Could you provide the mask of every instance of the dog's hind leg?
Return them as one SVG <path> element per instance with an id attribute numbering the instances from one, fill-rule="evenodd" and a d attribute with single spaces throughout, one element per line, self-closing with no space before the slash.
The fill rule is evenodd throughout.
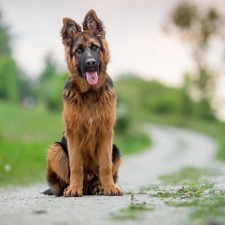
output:
<path id="1" fill-rule="evenodd" d="M 67 155 L 60 144 L 58 143 L 54 143 L 56 144 L 51 145 L 48 151 L 47 156 L 47 180 L 49 184 L 51 191 L 47 192 L 47 194 L 52 192 L 53 195 L 59 196 L 63 195 L 63 192 L 65 188 L 69 185 L 69 176 L 70 172 L 69 167 L 69 160 Z"/>
<path id="2" fill-rule="evenodd" d="M 116 183 L 118 178 L 118 173 L 119 167 L 122 161 L 119 149 L 116 145 L 113 144 L 112 149 L 112 163 L 113 163 L 112 167 L 112 171 L 114 183 Z"/>

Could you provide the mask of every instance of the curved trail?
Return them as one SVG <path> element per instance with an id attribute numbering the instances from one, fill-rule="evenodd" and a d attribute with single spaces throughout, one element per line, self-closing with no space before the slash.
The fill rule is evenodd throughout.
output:
<path id="1" fill-rule="evenodd" d="M 207 136 L 185 129 L 156 125 L 145 125 L 144 127 L 147 132 L 151 137 L 153 141 L 153 144 L 149 150 L 145 152 L 138 155 L 134 155 L 124 159 L 120 172 L 121 184 L 124 188 L 125 183 L 128 188 L 135 188 L 137 185 L 142 186 L 148 185 L 155 181 L 159 175 L 175 172 L 183 167 L 191 166 L 198 167 L 202 167 L 206 166 L 212 162 L 214 158 L 216 152 L 217 146 L 216 142 L 211 139 Z M 127 176 L 128 173 L 131 176 Z"/>
<path id="2" fill-rule="evenodd" d="M 112 215 L 116 215 L 120 209 L 128 207 L 131 202 L 131 196 L 127 194 L 121 197 L 95 196 L 85 196 L 78 198 L 51 197 L 40 194 L 48 185 L 42 184 L 23 188 L 16 188 L 0 189 L 0 225 L 7 225 L 15 224 L 20 225 L 37 225 L 41 224 L 48 225 L 81 225 L 96 224 L 100 225 L 127 224 L 137 224 L 137 221 L 133 221 L 127 220 L 123 221 L 119 221 L 112 220 Z M 154 142 L 151 148 L 141 153 L 124 158 L 120 169 L 118 185 L 125 191 L 131 191 L 135 192 L 139 187 L 157 183 L 158 175 L 172 173 L 186 166 L 203 167 L 208 167 L 208 165 L 214 164 L 214 157 L 217 147 L 216 143 L 211 139 L 204 135 L 183 129 L 169 127 L 156 125 L 144 125 L 145 129 L 151 136 Z M 168 224 L 170 225 L 183 224 L 188 221 L 188 212 L 183 209 L 176 209 L 172 207 L 168 207 L 159 199 L 153 198 L 146 194 L 135 194 L 135 198 L 136 202 L 146 202 L 154 205 L 155 210 L 147 214 L 142 220 L 138 221 L 139 224 L 154 225 Z"/>

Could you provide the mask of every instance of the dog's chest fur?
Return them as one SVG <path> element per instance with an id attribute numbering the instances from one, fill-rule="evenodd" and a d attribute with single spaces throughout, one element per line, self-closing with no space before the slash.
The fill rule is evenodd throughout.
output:
<path id="1" fill-rule="evenodd" d="M 82 123 L 82 126 L 87 127 L 94 126 L 93 130 L 94 129 L 98 129 L 102 123 L 108 124 L 109 126 L 113 126 L 115 122 L 114 114 L 116 102 L 116 97 L 113 88 L 106 84 L 100 90 L 96 92 L 91 90 L 85 93 L 80 93 L 75 84 L 71 79 L 68 79 L 65 84 L 63 93 L 64 105 L 64 120 L 70 127 L 72 123 L 75 127 L 79 122 L 79 127 Z"/>

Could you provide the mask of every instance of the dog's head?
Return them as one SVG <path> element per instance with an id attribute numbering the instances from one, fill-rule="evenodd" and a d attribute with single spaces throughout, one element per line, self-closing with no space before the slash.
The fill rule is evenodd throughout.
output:
<path id="1" fill-rule="evenodd" d="M 62 39 L 65 49 L 66 59 L 69 71 L 71 76 L 79 86 L 81 89 L 87 90 L 93 87 L 97 88 L 103 84 L 106 77 L 106 71 L 107 65 L 109 61 L 109 52 L 107 43 L 105 39 L 105 33 L 103 24 L 97 16 L 94 10 L 90 10 L 86 15 L 82 24 L 82 27 L 73 20 L 69 18 L 63 18 L 63 27 L 61 31 Z"/>

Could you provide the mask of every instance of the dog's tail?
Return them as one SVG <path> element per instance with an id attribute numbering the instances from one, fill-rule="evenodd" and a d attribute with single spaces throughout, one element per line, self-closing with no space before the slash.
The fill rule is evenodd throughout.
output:
<path id="1" fill-rule="evenodd" d="M 43 192 L 42 193 L 42 194 L 47 195 L 54 195 L 51 189 L 48 189 Z"/>

